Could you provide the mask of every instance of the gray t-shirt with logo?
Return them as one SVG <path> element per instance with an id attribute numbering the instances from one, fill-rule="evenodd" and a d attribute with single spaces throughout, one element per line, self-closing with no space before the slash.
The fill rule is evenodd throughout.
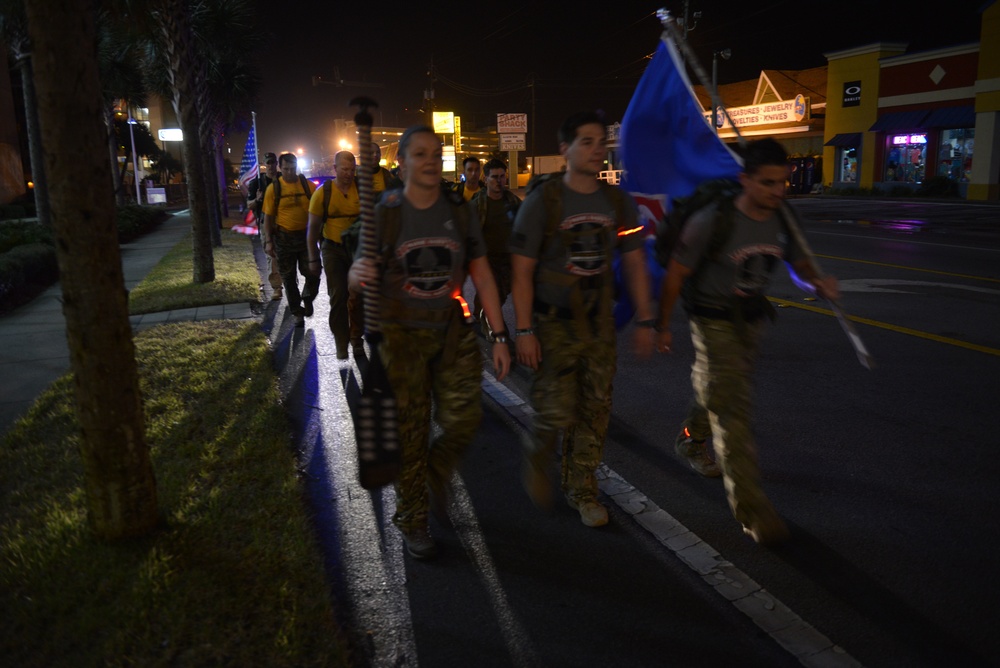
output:
<path id="1" fill-rule="evenodd" d="M 795 262 L 801 255 L 801 251 L 788 234 L 777 212 L 765 221 L 757 221 L 734 209 L 736 219 L 732 234 L 714 259 L 706 259 L 699 269 L 699 263 L 709 244 L 716 215 L 716 207 L 707 207 L 691 215 L 684 227 L 673 256 L 682 265 L 696 269 L 698 273 L 693 288 L 692 297 L 695 303 L 714 308 L 726 308 L 734 297 L 751 297 L 764 295 L 770 284 L 771 275 L 780 261 Z"/>
<path id="2" fill-rule="evenodd" d="M 538 259 L 538 268 L 585 278 L 604 275 L 604 280 L 613 280 L 607 250 L 617 248 L 623 253 L 643 247 L 643 235 L 639 233 L 619 235 L 619 230 L 628 231 L 637 228 L 635 204 L 626 196 L 625 220 L 619 222 L 613 201 L 600 189 L 593 193 L 578 193 L 559 183 L 562 190 L 562 220 L 551 237 L 546 248 L 542 248 L 548 217 L 543 194 L 544 186 L 536 188 L 526 198 L 518 211 L 509 244 L 510 253 Z M 570 287 L 536 281 L 535 292 L 536 300 L 561 308 L 570 308 Z M 568 233 L 573 239 L 567 248 L 563 234 Z"/>
<path id="3" fill-rule="evenodd" d="M 417 209 L 400 195 L 400 232 L 388 253 L 389 258 L 382 275 L 381 294 L 406 306 L 413 313 L 421 310 L 438 311 L 454 307 L 466 279 L 468 262 L 486 254 L 478 217 L 468 204 L 461 204 L 469 210 L 467 235 L 463 240 L 456 218 L 454 206 L 443 196 L 428 209 Z M 410 326 L 444 329 L 448 321 L 405 318 L 400 323 Z M 385 207 L 380 203 L 375 212 L 377 228 L 382 230 Z"/>

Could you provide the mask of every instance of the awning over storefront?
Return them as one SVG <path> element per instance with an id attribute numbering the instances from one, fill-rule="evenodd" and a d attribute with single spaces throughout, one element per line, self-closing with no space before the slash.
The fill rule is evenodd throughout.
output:
<path id="1" fill-rule="evenodd" d="M 882 116 L 871 126 L 870 131 L 877 132 L 883 132 L 901 130 L 916 130 L 924 127 L 924 121 L 929 112 L 925 110 L 911 110 L 913 111 L 895 112 L 886 114 Z"/>
<path id="2" fill-rule="evenodd" d="M 971 128 L 975 126 L 975 110 L 973 105 L 950 107 L 932 110 L 923 124 L 930 128 L 944 128 L 948 129 Z"/>
<path id="3" fill-rule="evenodd" d="M 848 148 L 853 147 L 860 147 L 862 143 L 862 133 L 842 133 L 836 135 L 824 145 L 828 146 Z"/>

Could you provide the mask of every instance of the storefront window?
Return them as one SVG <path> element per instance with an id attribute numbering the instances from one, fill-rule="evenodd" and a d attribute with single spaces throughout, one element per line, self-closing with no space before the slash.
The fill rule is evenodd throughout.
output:
<path id="1" fill-rule="evenodd" d="M 837 165 L 840 171 L 837 180 L 847 183 L 857 183 L 857 157 L 858 149 L 853 148 L 839 148 L 838 153 L 840 154 Z"/>
<path id="2" fill-rule="evenodd" d="M 906 135 L 892 135 L 887 138 L 887 147 L 884 182 L 907 183 L 923 183 L 926 159 L 926 134 L 908 134 Z"/>
<path id="3" fill-rule="evenodd" d="M 951 129 L 942 131 L 938 165 L 938 174 L 959 182 L 968 182 L 971 174 L 975 129 Z"/>

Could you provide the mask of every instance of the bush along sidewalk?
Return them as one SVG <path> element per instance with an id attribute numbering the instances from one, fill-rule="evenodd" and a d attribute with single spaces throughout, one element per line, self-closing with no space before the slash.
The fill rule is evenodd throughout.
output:
<path id="1" fill-rule="evenodd" d="M 29 302 L 59 279 L 53 235 L 50 229 L 42 227 L 34 219 L 0 220 L 0 314 Z M 131 205 L 118 208 L 116 216 L 119 243 L 126 243 L 152 230 L 169 215 L 161 208 Z"/>

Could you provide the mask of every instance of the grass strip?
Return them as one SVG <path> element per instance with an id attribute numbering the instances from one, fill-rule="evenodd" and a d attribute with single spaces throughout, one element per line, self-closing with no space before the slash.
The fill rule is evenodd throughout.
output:
<path id="1" fill-rule="evenodd" d="M 251 237 L 228 232 L 222 235 L 223 245 L 213 250 L 216 279 L 210 283 L 198 284 L 193 282 L 193 263 L 192 238 L 190 233 L 170 251 L 129 294 L 129 309 L 131 314 L 141 314 L 212 305 L 259 301 L 259 276 L 252 253 Z"/>
<path id="2" fill-rule="evenodd" d="M 166 324 L 141 331 L 135 338 L 147 435 L 156 477 L 162 528 L 147 538 L 111 543 L 96 541 L 87 524 L 71 373 L 54 382 L 0 441 L 0 603 L 5 623 L 0 625 L 0 652 L 5 666 L 155 666 L 182 665 L 349 666 L 347 644 L 339 628 L 291 444 L 292 426 L 280 402 L 270 349 L 258 322 L 204 321 Z M 225 244 L 235 250 L 224 263 L 216 249 L 217 283 L 251 285 L 256 299 L 257 279 L 249 239 L 232 239 Z M 191 245 L 183 241 L 156 267 L 170 276 L 185 264 L 188 278 L 160 291 L 173 292 L 179 309 L 193 306 L 191 294 L 230 294 L 226 289 L 190 285 Z M 252 272 L 252 280 L 229 278 L 246 267 Z"/>

